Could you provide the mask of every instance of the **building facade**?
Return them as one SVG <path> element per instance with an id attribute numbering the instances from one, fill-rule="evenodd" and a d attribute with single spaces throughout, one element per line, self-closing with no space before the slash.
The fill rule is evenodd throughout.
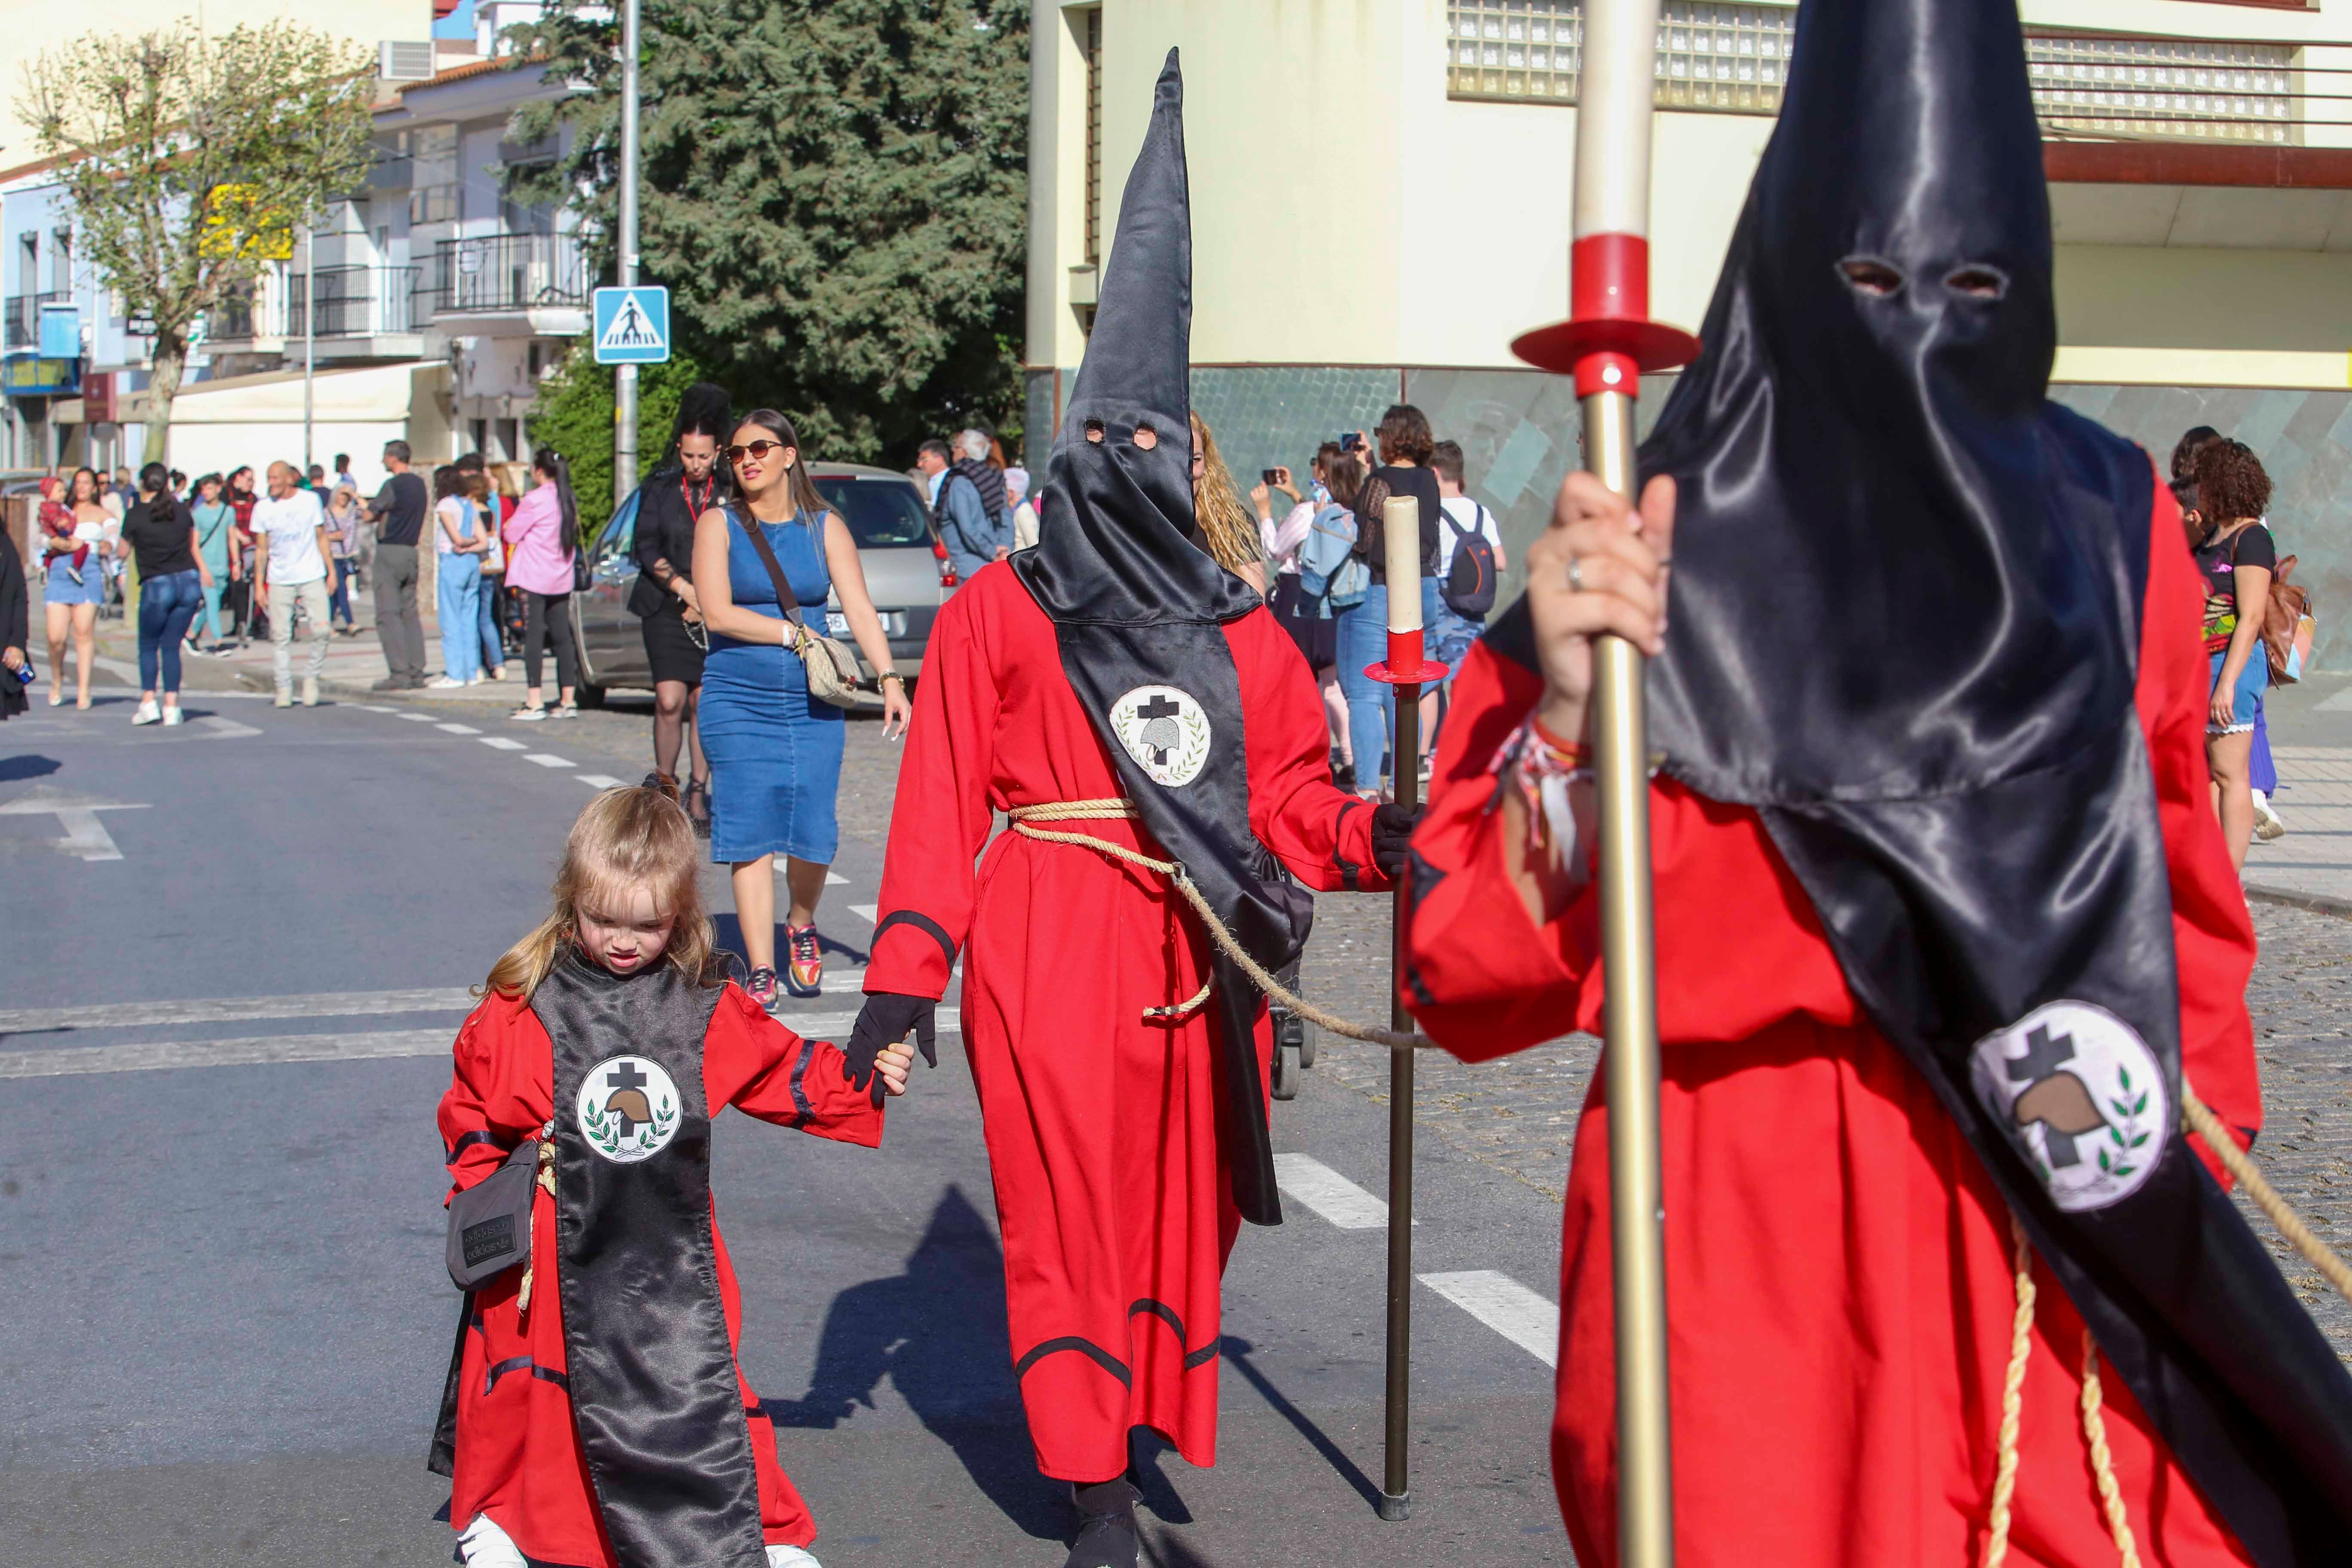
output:
<path id="1" fill-rule="evenodd" d="M 1391 401 L 1412 401 L 1466 449 L 1471 490 L 1499 514 L 1514 546 L 1533 537 L 1576 450 L 1576 412 L 1567 383 L 1518 365 L 1507 346 L 1519 332 L 1566 315 L 1580 0 L 1079 0 L 1034 11 L 1027 382 L 1029 429 L 1050 430 L 1083 348 L 1102 256 L 1165 51 L 1183 49 L 1194 235 L 1194 400 L 1237 474 L 1305 462 L 1318 442 L 1370 424 Z M 2302 5 L 2163 0 L 2027 0 L 2022 7 L 2051 179 L 2062 342 L 2053 394 L 2165 456 L 2186 426 L 2207 422 L 2253 445 L 2279 485 L 2272 521 L 2326 604 L 2352 595 L 2352 0 Z M 1653 314 L 1696 330 L 1775 114 L 1796 8 L 1668 0 L 1662 21 L 1653 187 Z M 2321 655 L 2352 658 L 2352 631 L 2323 622 Z M 1669 383 L 1644 387 L 1651 414 Z"/>

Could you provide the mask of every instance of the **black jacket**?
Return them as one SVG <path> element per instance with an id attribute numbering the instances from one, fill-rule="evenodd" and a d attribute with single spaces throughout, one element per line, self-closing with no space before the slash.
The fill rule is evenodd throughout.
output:
<path id="1" fill-rule="evenodd" d="M 29 656 L 29 608 L 28 593 L 23 562 L 14 537 L 0 530 L 0 648 L 15 647 Z M 25 712 L 28 705 L 24 684 L 12 673 L 0 670 L 0 720 Z"/>

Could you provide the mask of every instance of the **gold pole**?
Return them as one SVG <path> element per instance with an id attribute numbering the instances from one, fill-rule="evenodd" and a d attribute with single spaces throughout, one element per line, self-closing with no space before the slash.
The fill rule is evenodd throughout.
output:
<path id="1" fill-rule="evenodd" d="M 1621 637 L 1603 636 L 1595 646 L 1592 731 L 1599 809 L 1601 939 L 1606 986 L 1604 1026 L 1616 1342 L 1620 1563 L 1622 1568 L 1672 1568 L 1674 1554 L 1654 948 L 1648 811 L 1648 756 L 1641 652 Z M 1588 468 L 1609 488 L 1630 498 L 1635 493 L 1633 398 L 1624 393 L 1601 392 L 1581 399 Z"/>

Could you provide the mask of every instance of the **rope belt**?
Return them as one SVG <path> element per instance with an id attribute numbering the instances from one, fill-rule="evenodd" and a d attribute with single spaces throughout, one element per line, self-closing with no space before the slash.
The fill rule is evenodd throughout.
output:
<path id="1" fill-rule="evenodd" d="M 1244 949 L 1213 910 L 1179 861 L 1156 858 L 1085 833 L 1055 830 L 1033 825 L 1046 822 L 1141 820 L 1135 804 L 1121 797 L 1038 804 L 1013 808 L 1009 814 L 1014 833 L 1035 840 L 1088 847 L 1114 858 L 1165 876 L 1197 912 L 1207 933 L 1266 996 L 1321 1028 L 1349 1038 L 1402 1048 L 1437 1048 L 1426 1037 L 1351 1023 L 1307 1002 L 1281 984 Z M 1182 1004 L 1145 1009 L 1146 1019 L 1161 1020 L 1183 1016 L 1207 1000 L 1212 982 Z"/>

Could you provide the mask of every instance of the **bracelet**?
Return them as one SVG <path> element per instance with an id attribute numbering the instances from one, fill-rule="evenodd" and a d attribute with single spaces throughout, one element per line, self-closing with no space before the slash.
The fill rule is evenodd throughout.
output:
<path id="1" fill-rule="evenodd" d="M 1573 783 L 1592 778 L 1592 770 L 1584 763 L 1582 748 L 1554 738 L 1531 713 L 1500 747 L 1488 768 L 1489 774 L 1507 775 L 1508 784 L 1518 790 L 1528 809 L 1530 836 L 1538 846 L 1549 847 L 1553 868 L 1569 871 L 1579 883 L 1583 879 L 1570 790 Z"/>
<path id="2" fill-rule="evenodd" d="M 906 679 L 904 675 L 894 668 L 879 672 L 876 679 L 877 687 L 882 681 L 898 680 L 904 687 Z"/>

